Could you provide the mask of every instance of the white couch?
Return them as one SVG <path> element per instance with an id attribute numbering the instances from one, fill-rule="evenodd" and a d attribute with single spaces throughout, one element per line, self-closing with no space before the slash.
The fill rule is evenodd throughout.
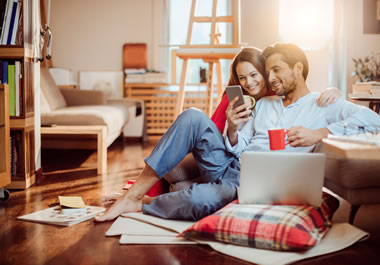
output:
<path id="1" fill-rule="evenodd" d="M 41 124 L 74 125 L 103 125 L 107 126 L 107 146 L 111 145 L 114 140 L 121 134 L 124 136 L 143 137 L 144 119 L 145 111 L 144 102 L 141 100 L 120 98 L 121 99 L 105 99 L 103 91 L 90 91 L 84 90 L 62 89 L 58 88 L 48 69 L 42 67 L 41 72 Z"/>

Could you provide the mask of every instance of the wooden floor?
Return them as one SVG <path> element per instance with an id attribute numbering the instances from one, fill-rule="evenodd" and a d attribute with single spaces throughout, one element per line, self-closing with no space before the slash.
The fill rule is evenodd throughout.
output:
<path id="1" fill-rule="evenodd" d="M 144 264 L 211 264 L 234 264 L 238 265 L 247 263 L 219 253 L 206 246 L 192 245 L 119 245 L 119 237 L 105 237 L 105 233 L 112 223 L 95 223 L 91 220 L 69 227 L 63 227 L 20 221 L 15 217 L 46 208 L 50 205 L 57 202 L 57 195 L 81 195 L 87 205 L 98 205 L 102 194 L 120 190 L 129 178 L 135 178 L 144 166 L 143 158 L 149 154 L 152 149 L 152 144 L 143 145 L 137 142 L 127 143 L 117 140 L 108 150 L 108 174 L 101 176 L 96 175 L 96 154 L 89 151 L 76 151 L 42 150 L 42 163 L 45 173 L 43 178 L 39 179 L 37 184 L 25 191 L 12 191 L 10 200 L 5 204 L 0 204 L 0 264 L 131 264 L 135 265 Z M 312 259 L 299 262 L 296 264 L 379 264 L 380 256 L 380 237 L 374 236 L 368 240 L 359 243 L 342 251 Z"/>

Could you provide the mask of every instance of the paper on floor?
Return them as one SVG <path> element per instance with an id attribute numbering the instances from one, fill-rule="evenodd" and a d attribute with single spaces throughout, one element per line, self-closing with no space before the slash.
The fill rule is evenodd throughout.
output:
<path id="1" fill-rule="evenodd" d="M 110 236 L 121 235 L 120 244 L 197 244 L 196 242 L 182 238 L 177 237 L 178 233 L 144 222 L 129 218 L 130 217 L 119 217 L 106 232 L 106 236 Z"/>
<path id="2" fill-rule="evenodd" d="M 127 235 L 138 235 L 161 236 L 168 236 L 177 237 L 178 233 L 143 222 L 134 219 L 123 217 L 118 217 L 106 233 L 106 236 Z"/>
<path id="3" fill-rule="evenodd" d="M 133 235 L 135 236 L 127 235 L 122 235 L 120 239 L 120 244 L 198 244 L 198 243 L 181 237 L 161 236 L 144 236 L 138 235 L 140 236 Z"/>
<path id="4" fill-rule="evenodd" d="M 164 219 L 148 215 L 146 215 L 142 213 L 127 213 L 122 215 L 122 216 L 131 218 L 155 225 L 175 232 L 180 233 L 182 232 L 194 224 L 195 222 L 190 221 L 186 221 L 172 220 Z"/>
<path id="5" fill-rule="evenodd" d="M 78 196 L 58 196 L 61 207 L 78 208 L 85 208 L 86 206 L 83 201 L 82 197 Z"/>

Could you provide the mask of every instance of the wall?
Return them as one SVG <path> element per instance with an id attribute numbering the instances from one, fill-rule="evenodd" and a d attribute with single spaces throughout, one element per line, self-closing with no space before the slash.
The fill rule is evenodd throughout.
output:
<path id="1" fill-rule="evenodd" d="M 51 6 L 51 27 L 53 31 L 53 43 L 52 50 L 54 66 L 68 68 L 74 70 L 74 79 L 77 78 L 77 71 L 82 70 L 96 70 L 100 71 L 111 70 L 121 70 L 122 66 L 122 44 L 129 42 L 143 42 L 147 43 L 148 49 L 148 68 L 160 68 L 160 51 L 158 46 L 160 42 L 159 29 L 158 31 L 159 23 L 154 23 L 155 19 L 160 20 L 156 13 L 159 1 L 149 0 L 111 0 L 107 1 L 99 0 L 53 0 Z M 155 50 L 155 56 L 152 55 Z"/>

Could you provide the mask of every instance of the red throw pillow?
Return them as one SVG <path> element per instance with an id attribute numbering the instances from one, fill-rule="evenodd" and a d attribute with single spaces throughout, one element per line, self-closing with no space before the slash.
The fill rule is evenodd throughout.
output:
<path id="1" fill-rule="evenodd" d="M 306 250 L 316 245 L 324 236 L 332 225 L 330 221 L 340 202 L 334 197 L 327 193 L 323 193 L 323 200 L 320 208 L 309 206 L 262 205 L 254 204 L 249 205 L 239 204 L 235 201 L 229 204 L 215 213 L 200 220 L 179 235 L 185 237 L 204 236 L 210 239 L 233 244 L 264 249 L 279 250 Z"/>

